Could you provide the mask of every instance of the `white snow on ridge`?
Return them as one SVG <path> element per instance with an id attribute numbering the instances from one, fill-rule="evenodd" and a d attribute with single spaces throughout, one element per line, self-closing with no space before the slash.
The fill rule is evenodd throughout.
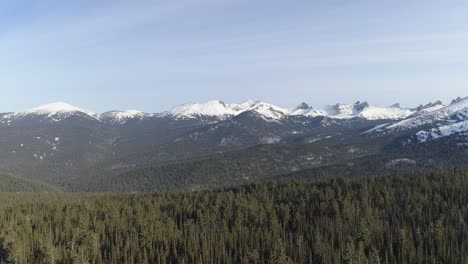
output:
<path id="1" fill-rule="evenodd" d="M 325 116 L 329 116 L 329 113 L 324 110 L 320 110 L 311 108 L 307 109 L 295 109 L 291 111 L 289 115 L 294 116 L 305 116 L 312 117 Z"/>
<path id="2" fill-rule="evenodd" d="M 410 109 L 402 108 L 397 105 L 386 107 L 380 107 L 369 104 L 365 102 L 357 102 L 354 104 L 339 104 L 328 106 L 323 109 L 315 109 L 304 103 L 295 108 L 291 109 L 282 108 L 274 105 L 263 102 L 250 100 L 240 104 L 225 104 L 224 102 L 215 100 L 204 103 L 193 103 L 177 106 L 162 114 L 162 116 L 166 116 L 180 118 L 195 118 L 200 116 L 215 117 L 224 119 L 231 116 L 235 116 L 247 111 L 254 111 L 258 113 L 267 120 L 278 120 L 290 116 L 300 116 L 315 117 L 322 116 L 337 119 L 361 118 L 369 120 L 380 120 L 384 119 L 393 120 L 401 120 L 417 112 Z"/>
<path id="3" fill-rule="evenodd" d="M 141 111 L 134 110 L 116 111 L 112 111 L 100 114 L 96 112 L 81 108 L 76 107 L 72 105 L 62 102 L 52 103 L 43 105 L 23 111 L 9 114 L 3 117 L 10 119 L 16 116 L 40 115 L 44 115 L 50 118 L 54 121 L 59 121 L 78 113 L 88 116 L 92 118 L 100 121 L 104 118 L 111 119 L 113 123 L 123 123 L 129 119 L 138 118 L 142 118 L 149 115 Z"/>
<path id="4" fill-rule="evenodd" d="M 383 119 L 396 120 L 403 119 L 409 116 L 415 112 L 411 110 L 398 107 L 387 107 L 387 108 L 372 106 L 368 106 L 370 107 L 365 108 L 358 116 L 368 120 L 378 120 Z"/>
<path id="5" fill-rule="evenodd" d="M 134 110 L 105 112 L 101 114 L 88 110 L 76 107 L 66 103 L 60 102 L 44 105 L 21 112 L 6 114 L 1 118 L 1 122 L 6 123 L 14 116 L 37 115 L 46 115 L 53 120 L 58 121 L 77 113 L 83 114 L 100 121 L 106 120 L 112 123 L 124 123 L 129 119 L 146 118 L 151 116 L 184 119 L 189 119 L 201 117 L 211 117 L 222 120 L 230 117 L 239 115 L 245 112 L 253 112 L 268 121 L 277 121 L 289 116 L 328 117 L 335 119 L 343 119 L 360 118 L 370 120 L 403 120 L 378 129 L 377 132 L 384 129 L 402 127 L 414 127 L 437 119 L 455 114 L 459 115 L 458 121 L 465 119 L 468 115 L 468 98 L 455 100 L 451 105 L 444 107 L 440 101 L 413 109 L 401 108 L 398 104 L 387 107 L 382 107 L 371 105 L 366 102 L 357 102 L 354 104 L 338 104 L 327 106 L 323 109 L 315 109 L 304 103 L 295 108 L 291 109 L 282 108 L 265 102 L 249 100 L 238 104 L 227 104 L 218 100 L 214 100 L 203 103 L 192 103 L 180 105 L 160 114 L 150 114 Z"/>
<path id="6" fill-rule="evenodd" d="M 235 111 L 240 112 L 247 111 L 245 110 L 254 107 L 257 103 L 258 105 L 259 101 L 249 100 L 248 100 L 244 102 L 239 104 L 227 104 L 227 107 Z"/>
<path id="7" fill-rule="evenodd" d="M 272 120 L 278 120 L 283 118 L 289 114 L 289 110 L 270 104 L 262 102 L 258 102 L 250 108 L 249 108 L 244 111 L 253 111 L 259 114 L 267 120 L 267 121 Z"/>
<path id="8" fill-rule="evenodd" d="M 169 116 L 181 117 L 190 118 L 194 118 L 200 116 L 225 117 L 226 116 L 235 115 L 243 110 L 241 105 L 228 105 L 221 101 L 213 100 L 205 103 L 191 103 L 178 106 L 171 109 L 162 115 Z M 251 105 L 246 104 L 246 108 Z"/>
<path id="9" fill-rule="evenodd" d="M 382 120 L 380 119 L 397 120 L 402 119 L 414 113 L 414 111 L 396 106 L 385 107 L 381 107 L 370 105 L 365 102 L 363 103 L 358 102 L 353 105 L 349 104 L 339 104 L 328 106 L 323 110 L 311 109 L 300 109 L 290 114 L 293 115 L 302 115 L 312 117 L 322 116 L 326 116 L 331 118 L 340 119 L 363 118 L 369 120 Z"/>
<path id="10" fill-rule="evenodd" d="M 80 112 L 88 115 L 92 117 L 98 116 L 97 115 L 97 113 L 85 109 L 79 108 L 63 102 L 55 102 L 57 103 L 53 103 L 39 106 L 22 112 L 16 113 L 17 115 L 36 114 L 43 115 L 47 115 L 51 116 L 60 113 L 67 113 Z"/>
<path id="11" fill-rule="evenodd" d="M 362 133 L 361 134 L 361 135 L 365 135 L 371 133 L 375 131 L 377 131 L 389 125 L 389 123 L 383 123 L 385 124 L 381 124 L 374 127 Z"/>
<path id="12" fill-rule="evenodd" d="M 419 142 L 424 142 L 448 136 L 455 134 L 461 134 L 468 135 L 468 120 L 465 120 L 460 122 L 443 126 L 433 129 L 430 131 L 421 131 L 416 134 L 417 137 Z"/>
<path id="13" fill-rule="evenodd" d="M 126 122 L 131 119 L 143 118 L 147 116 L 149 116 L 149 114 L 143 112 L 138 110 L 131 110 L 119 111 L 115 110 L 117 111 L 104 112 L 106 113 L 100 114 L 100 119 L 102 120 L 104 119 L 109 120 L 113 123 L 117 123 L 122 124 Z"/>
<path id="14" fill-rule="evenodd" d="M 417 112 L 407 118 L 392 124 L 377 126 L 370 130 L 363 133 L 363 134 L 374 133 L 389 133 L 395 131 L 414 129 L 421 126 L 433 127 L 427 130 L 422 130 L 416 133 L 416 137 L 419 142 L 425 142 L 457 134 L 468 136 L 468 97 L 454 99 L 451 104 L 444 107 L 440 101 L 430 104 L 423 108 L 419 108 Z"/>
<path id="15" fill-rule="evenodd" d="M 113 112 L 115 117 L 120 118 L 134 118 L 136 117 L 145 115 L 145 113 L 141 111 L 137 110 L 126 110 L 124 111 L 115 111 Z"/>
<path id="16" fill-rule="evenodd" d="M 450 120 L 450 116 L 456 115 L 459 119 L 463 119 L 468 117 L 468 97 L 459 100 L 449 105 L 430 112 L 425 112 L 421 114 L 415 116 L 401 121 L 391 125 L 386 128 L 392 130 L 397 129 L 409 129 L 424 125 L 431 124 L 438 122 L 455 122 L 459 120 Z"/>
<path id="17" fill-rule="evenodd" d="M 431 112 L 436 111 L 446 106 L 442 104 L 438 104 L 427 108 L 425 108 L 417 112 L 418 115 L 426 114 Z"/>
<path id="18" fill-rule="evenodd" d="M 280 119 L 289 114 L 289 110 L 278 107 L 274 105 L 263 102 L 250 100 L 239 104 L 226 104 L 221 101 L 214 100 L 203 103 L 191 103 L 175 107 L 162 114 L 164 116 L 170 116 L 180 118 L 194 118 L 202 116 L 225 118 L 231 116 L 235 116 L 248 111 L 253 111 L 268 119 Z"/>

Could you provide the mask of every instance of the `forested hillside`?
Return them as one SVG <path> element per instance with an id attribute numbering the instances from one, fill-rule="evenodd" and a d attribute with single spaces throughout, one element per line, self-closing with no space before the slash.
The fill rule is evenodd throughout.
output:
<path id="1" fill-rule="evenodd" d="M 10 175 L 4 174 L 0 174 L 0 192 L 47 192 L 56 191 L 56 189 L 43 183 L 37 182 L 30 180 L 17 177 Z"/>
<path id="2" fill-rule="evenodd" d="M 468 263 L 468 171 L 456 170 L 440 170 L 436 172 L 407 174 L 384 177 L 349 179 L 338 178 L 319 182 L 297 180 L 256 184 L 210 191 L 140 194 L 0 194 L 0 263 L 7 263 L 374 263 Z"/>
<path id="3" fill-rule="evenodd" d="M 346 144 L 342 144 L 333 148 L 308 144 L 300 145 L 272 145 L 260 145 L 243 150 L 197 158 L 163 163 L 158 162 L 145 165 L 121 169 L 110 170 L 103 170 L 95 169 L 84 175 L 67 181 L 63 188 L 68 191 L 106 192 L 144 192 L 176 190 L 217 188 L 245 184 L 273 178 L 273 176 L 314 167 L 323 164 L 331 164 L 370 153 L 374 147 L 363 148 L 358 151 L 349 153 L 353 146 Z"/>
<path id="4" fill-rule="evenodd" d="M 455 167 L 466 168 L 468 161 L 468 151 L 466 145 L 459 145 L 453 138 L 446 138 L 424 144 L 417 144 L 401 148 L 395 145 L 385 144 L 387 141 L 379 142 L 375 140 L 368 142 L 358 137 L 351 142 L 344 143 L 339 139 L 330 138 L 313 144 L 276 144 L 260 145 L 237 151 L 196 158 L 166 162 L 154 162 L 146 165 L 108 170 L 96 168 L 81 176 L 69 179 L 58 184 L 64 191 L 109 192 L 141 192 L 187 190 L 195 190 L 236 186 L 274 179 L 325 179 L 332 178 L 338 175 L 342 177 L 354 177 L 384 175 L 400 172 L 413 172 Z M 380 150 L 386 148 L 385 153 Z"/>

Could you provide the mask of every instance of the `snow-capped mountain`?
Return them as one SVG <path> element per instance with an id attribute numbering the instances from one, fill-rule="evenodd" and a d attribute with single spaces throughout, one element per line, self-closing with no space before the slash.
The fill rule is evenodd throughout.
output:
<path id="1" fill-rule="evenodd" d="M 58 122 L 74 116 L 98 121 L 103 121 L 115 124 L 122 124 L 131 119 L 139 119 L 147 117 L 152 115 L 137 110 L 113 111 L 99 113 L 62 102 L 51 103 L 43 105 L 23 111 L 7 113 L 0 115 L 0 123 L 10 123 L 15 120 L 22 119 L 30 119 L 39 118 L 44 119 L 47 121 Z"/>
<path id="2" fill-rule="evenodd" d="M 357 102 L 353 104 L 336 104 L 327 106 L 322 109 L 316 109 L 304 103 L 290 109 L 277 106 L 266 102 L 249 100 L 238 104 L 228 104 L 218 100 L 214 100 L 203 103 L 191 103 L 178 106 L 159 114 L 152 114 L 134 110 L 118 111 L 118 110 L 101 113 L 81 108 L 62 102 L 53 103 L 14 113 L 3 114 L 3 120 L 20 117 L 35 116 L 46 117 L 53 121 L 59 121 L 75 115 L 85 116 L 100 121 L 105 121 L 109 123 L 121 124 L 132 119 L 142 119 L 150 117 L 181 119 L 211 118 L 215 120 L 224 120 L 248 112 L 254 113 L 266 120 L 275 121 L 294 116 L 302 116 L 311 118 L 318 117 L 326 117 L 334 119 L 346 119 L 359 118 L 367 120 L 394 120 L 401 121 L 390 125 L 386 128 L 391 129 L 402 127 L 408 128 L 418 126 L 444 117 L 464 108 L 465 98 L 456 98 L 449 106 L 445 106 L 439 101 L 414 108 L 403 108 L 396 104 L 386 107 L 375 106 L 365 102 Z"/>
<path id="3" fill-rule="evenodd" d="M 63 102 L 54 102 L 56 103 L 52 103 L 44 105 L 39 106 L 19 113 L 20 114 L 46 114 L 53 115 L 58 113 L 75 112 L 81 112 L 87 114 L 91 116 L 96 115 L 96 113 L 82 108 L 79 108 Z"/>
<path id="4" fill-rule="evenodd" d="M 168 117 L 183 118 L 181 119 L 187 118 L 210 117 L 225 118 L 231 116 L 237 115 L 241 113 L 251 107 L 256 103 L 252 101 L 247 101 L 243 103 L 239 104 L 225 104 L 224 102 L 216 100 L 212 100 L 204 103 L 192 103 L 180 105 L 173 108 L 163 113 L 162 115 Z"/>
<path id="5" fill-rule="evenodd" d="M 407 118 L 397 122 L 388 124 L 375 128 L 370 132 L 386 134 L 422 128 L 424 128 L 415 134 L 419 142 L 425 142 L 431 140 L 456 134 L 466 134 L 468 131 L 468 97 L 463 98 L 458 98 L 452 101 L 451 105 L 445 106 L 439 101 L 425 106 L 421 108 L 415 113 Z"/>
<path id="6" fill-rule="evenodd" d="M 162 116 L 186 119 L 201 117 L 213 117 L 221 119 L 225 119 L 229 117 L 236 116 L 242 113 L 252 111 L 269 120 L 279 120 L 291 116 L 320 117 L 328 117 L 336 119 L 342 119 L 361 118 L 369 120 L 399 120 L 407 117 L 416 112 L 416 110 L 402 108 L 396 104 L 389 107 L 382 107 L 371 105 L 366 102 L 357 102 L 354 104 L 337 104 L 325 107 L 324 109 L 315 109 L 304 102 L 292 109 L 283 108 L 264 102 L 250 100 L 240 104 L 227 104 L 221 101 L 211 101 L 204 103 L 196 103 L 186 104 L 172 108 L 172 109 L 162 114 Z"/>
<path id="7" fill-rule="evenodd" d="M 439 101 L 434 102 L 426 104 L 427 105 L 421 105 L 418 107 L 414 109 L 412 109 L 416 112 L 411 116 L 410 117 L 418 115 L 426 114 L 427 113 L 438 110 L 446 106 L 439 100 Z"/>
<path id="8" fill-rule="evenodd" d="M 468 96 L 466 98 L 454 101 L 450 105 L 443 107 L 440 105 L 438 105 L 420 113 L 407 119 L 397 122 L 386 127 L 385 129 L 390 130 L 402 130 L 415 128 L 420 126 L 427 125 L 435 124 L 440 125 L 457 122 L 466 119 L 468 116 Z"/>
<path id="9" fill-rule="evenodd" d="M 361 118 L 369 120 L 380 120 L 384 119 L 391 120 L 398 120 L 404 118 L 416 112 L 410 109 L 402 108 L 397 104 L 387 107 L 380 107 L 371 105 L 366 102 L 359 102 L 359 101 L 354 104 L 337 104 L 325 107 L 325 109 L 304 108 L 306 105 L 302 104 L 290 113 L 292 115 L 302 115 L 311 117 L 324 116 L 337 119 L 342 119 Z"/>
<path id="10" fill-rule="evenodd" d="M 428 106 L 421 106 L 419 110 L 413 109 L 402 108 L 398 105 L 394 105 L 387 107 L 382 107 L 371 105 L 366 102 L 357 102 L 354 104 L 337 104 L 328 106 L 323 109 L 316 109 L 304 103 L 294 108 L 290 109 L 277 106 L 266 102 L 249 100 L 238 104 L 228 104 L 218 100 L 213 100 L 203 103 L 191 103 L 178 106 L 159 114 L 151 114 L 136 110 L 112 111 L 101 113 L 81 108 L 62 102 L 53 103 L 44 105 L 23 111 L 14 113 L 4 114 L 2 118 L 4 123 L 11 119 L 25 117 L 40 117 L 47 118 L 51 121 L 60 121 L 73 116 L 79 116 L 97 120 L 113 124 L 121 124 L 133 119 L 142 119 L 150 117 L 155 117 L 177 119 L 185 120 L 202 118 L 209 118 L 213 121 L 222 120 L 242 114 L 242 113 L 251 112 L 268 121 L 277 121 L 292 116 L 302 116 L 310 118 L 319 117 L 327 117 L 335 119 L 343 119 L 360 118 L 368 120 L 400 120 L 418 112 L 427 111 L 434 109 L 440 105 Z"/>
<path id="11" fill-rule="evenodd" d="M 468 98 L 456 98 L 449 106 L 445 106 L 439 101 L 414 108 L 403 108 L 396 104 L 386 107 L 375 106 L 365 102 L 357 102 L 353 104 L 336 104 L 327 106 L 322 109 L 316 109 L 304 103 L 290 109 L 277 106 L 266 102 L 249 100 L 238 104 L 228 104 L 218 100 L 214 100 L 203 103 L 191 103 L 178 106 L 159 114 L 151 114 L 136 110 L 112 111 L 101 113 L 81 108 L 62 102 L 47 104 L 20 112 L 3 114 L 0 118 L 0 124 L 8 124 L 16 119 L 37 117 L 56 122 L 74 116 L 78 116 L 113 125 L 123 124 L 130 120 L 141 120 L 149 118 L 161 118 L 179 120 L 204 120 L 209 119 L 210 123 L 217 122 L 246 113 L 251 113 L 268 121 L 277 121 L 300 116 L 307 118 L 325 117 L 337 120 L 347 120 L 356 118 L 366 120 L 393 120 L 397 121 L 372 131 L 377 132 L 409 129 L 438 121 L 442 125 L 447 125 L 456 121 L 464 120 L 467 114 Z"/>
<path id="12" fill-rule="evenodd" d="M 262 102 L 257 102 L 251 107 L 244 111 L 245 112 L 251 111 L 257 114 L 268 121 L 273 120 L 278 120 L 282 119 L 286 117 L 290 114 L 290 110 L 282 108 L 268 103 Z"/>
<path id="13" fill-rule="evenodd" d="M 74 114 L 81 114 L 86 115 L 93 118 L 98 118 L 98 113 L 85 109 L 76 107 L 66 103 L 62 102 L 52 103 L 43 105 L 23 111 L 19 112 L 13 114 L 13 116 L 46 116 L 51 118 L 55 120 L 66 118 Z"/>
<path id="14" fill-rule="evenodd" d="M 239 104 L 227 104 L 221 101 L 215 100 L 202 103 L 193 103 L 181 105 L 173 108 L 163 113 L 162 116 L 175 118 L 186 119 L 205 117 L 217 118 L 222 120 L 230 117 L 239 115 L 244 112 L 253 111 L 266 119 L 277 120 L 283 118 L 289 114 L 289 110 L 270 104 L 264 102 L 249 100 Z"/>

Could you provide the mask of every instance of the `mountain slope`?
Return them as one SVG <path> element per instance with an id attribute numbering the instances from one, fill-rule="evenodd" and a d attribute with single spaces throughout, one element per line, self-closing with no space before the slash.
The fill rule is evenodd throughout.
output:
<path id="1" fill-rule="evenodd" d="M 406 119 L 378 127 L 368 132 L 372 134 L 408 133 L 419 142 L 423 142 L 453 135 L 466 136 L 468 131 L 468 97 L 464 98 L 456 98 L 450 105 L 443 107 L 439 104 L 428 107 L 422 110 Z"/>
<path id="2" fill-rule="evenodd" d="M 423 144 L 416 144 L 396 147 L 392 145 L 392 138 L 375 138 L 371 140 L 364 138 L 347 139 L 344 144 L 341 137 L 324 139 L 310 144 L 288 145 L 273 144 L 267 145 L 260 145 L 249 148 L 227 153 L 170 162 L 158 162 L 139 166 L 100 171 L 68 180 L 63 188 L 70 191 L 142 192 L 184 190 L 188 189 L 192 190 L 231 186 L 274 179 L 304 178 L 313 179 L 321 179 L 337 177 L 349 177 L 387 175 L 394 172 L 417 171 L 456 167 L 463 168 L 468 167 L 468 146 L 460 145 L 448 138 Z"/>
<path id="3" fill-rule="evenodd" d="M 297 144 L 293 145 L 279 144 L 257 145 L 250 148 L 219 154 L 169 162 L 155 162 L 138 166 L 103 170 L 94 170 L 88 174 L 77 177 L 66 182 L 65 189 L 75 191 L 127 191 L 144 192 L 181 189 L 196 189 L 235 185 L 272 178 L 276 175 L 280 175 L 313 167 L 319 167 L 375 154 L 380 152 L 386 142 L 378 139 L 370 145 L 366 139 L 357 137 L 344 143 L 340 138 L 327 138 L 308 144 Z"/>
<path id="4" fill-rule="evenodd" d="M 433 125 L 446 124 L 463 120 L 468 118 L 468 97 L 456 100 L 449 105 L 445 107 L 440 108 L 434 111 L 425 112 L 421 114 L 408 119 L 406 119 L 386 127 L 387 130 L 401 130 L 410 129 L 426 125 Z"/>
<path id="5" fill-rule="evenodd" d="M 56 192 L 57 189 L 46 184 L 17 177 L 10 175 L 4 174 L 0 174 L 0 192 Z"/>

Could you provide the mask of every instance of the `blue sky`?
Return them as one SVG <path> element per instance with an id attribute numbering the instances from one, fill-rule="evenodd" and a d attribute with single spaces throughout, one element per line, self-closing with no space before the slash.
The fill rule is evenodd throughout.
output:
<path id="1" fill-rule="evenodd" d="M 388 105 L 398 101 L 406 107 L 439 99 L 447 101 L 457 96 L 468 96 L 468 1 L 372 1 L 326 0 L 322 1 L 228 0 L 156 0 L 152 1 L 84 0 L 67 1 L 5 0 L 0 3 L 0 111 L 16 111 L 55 101 L 64 101 L 74 105 L 100 111 L 115 109 L 138 109 L 150 112 L 158 112 L 181 103 L 219 99 L 229 102 L 239 102 L 249 99 L 260 99 L 286 107 L 293 106 L 303 101 L 317 107 L 337 102 L 353 102 L 357 100 L 367 100 L 373 104 Z"/>

